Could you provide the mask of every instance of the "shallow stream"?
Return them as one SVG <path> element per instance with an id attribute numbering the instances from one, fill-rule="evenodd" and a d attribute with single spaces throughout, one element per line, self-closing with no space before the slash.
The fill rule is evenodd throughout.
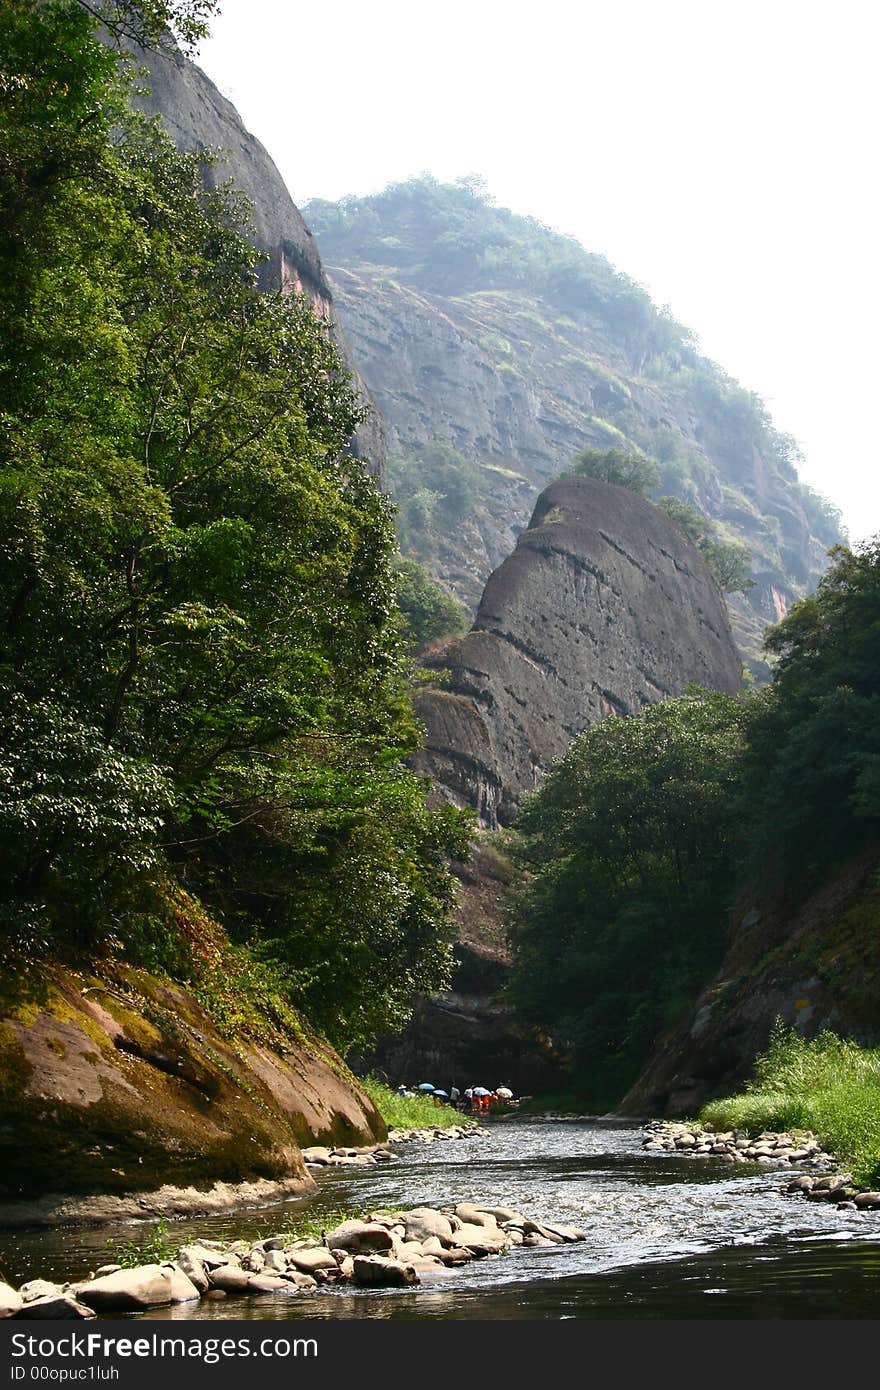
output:
<path id="1" fill-rule="evenodd" d="M 169 1222 L 166 1234 L 178 1245 L 198 1237 L 264 1237 L 295 1221 L 297 1212 L 365 1211 L 382 1206 L 442 1205 L 467 1200 L 515 1207 L 527 1215 L 578 1225 L 587 1231 L 586 1242 L 549 1248 L 522 1249 L 445 1272 L 411 1290 L 354 1291 L 337 1288 L 295 1297 L 212 1300 L 152 1314 L 161 1318 L 548 1318 L 880 1318 L 880 1212 L 838 1211 L 834 1205 L 781 1195 L 790 1165 L 730 1165 L 708 1158 L 642 1153 L 639 1125 L 579 1120 L 513 1120 L 491 1121 L 489 1138 L 396 1146 L 397 1161 L 364 1168 L 333 1168 L 318 1176 L 318 1192 L 309 1198 L 237 1213 Z M 145 1222 L 113 1227 L 0 1232 L 0 1266 L 15 1285 L 30 1277 L 75 1278 L 111 1259 L 119 1244 L 148 1241 L 152 1227 Z"/>

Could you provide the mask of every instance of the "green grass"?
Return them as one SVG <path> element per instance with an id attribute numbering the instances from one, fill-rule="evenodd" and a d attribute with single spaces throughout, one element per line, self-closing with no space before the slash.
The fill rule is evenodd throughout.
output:
<path id="1" fill-rule="evenodd" d="M 108 1245 L 106 1263 L 115 1263 L 125 1268 L 131 1268 L 146 1264 L 161 1264 L 176 1259 L 179 1243 L 169 1235 L 167 1219 L 160 1216 L 150 1233 L 141 1241 L 134 1240 Z"/>
<path id="2" fill-rule="evenodd" d="M 449 1128 L 466 1121 L 468 1117 L 449 1106 L 437 1106 L 434 1101 L 420 1096 L 409 1098 L 403 1097 L 373 1076 L 369 1075 L 359 1080 L 376 1106 L 389 1128 Z"/>
<path id="3" fill-rule="evenodd" d="M 869 1050 L 827 1031 L 808 1041 L 777 1021 L 767 1051 L 756 1060 L 754 1076 L 742 1094 L 708 1103 L 699 1114 L 702 1121 L 722 1129 L 738 1128 L 752 1135 L 765 1130 L 811 1129 L 838 1161 L 850 1169 L 858 1186 L 870 1187 L 880 1183 L 880 1050 Z"/>

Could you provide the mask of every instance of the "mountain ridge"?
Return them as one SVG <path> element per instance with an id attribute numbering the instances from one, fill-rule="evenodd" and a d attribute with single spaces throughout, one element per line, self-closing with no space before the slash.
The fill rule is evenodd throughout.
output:
<path id="1" fill-rule="evenodd" d="M 426 176 L 364 198 L 309 202 L 303 210 L 318 239 L 343 324 L 365 378 L 384 415 L 392 457 L 391 484 L 401 510 L 401 544 L 473 612 L 488 575 L 512 549 L 540 490 L 585 447 L 620 447 L 648 454 L 658 462 L 662 491 L 681 497 L 717 523 L 724 537 L 749 546 L 753 586 L 748 593 L 727 596 L 737 640 L 757 675 L 770 674 L 760 658 L 763 630 L 815 583 L 825 566 L 827 548 L 843 538 L 837 510 L 797 480 L 797 444 L 775 429 L 764 404 L 701 354 L 688 330 L 653 305 L 645 289 L 566 235 L 492 205 L 471 180 L 445 186 Z M 427 451 L 439 444 L 458 453 L 472 497 L 460 516 L 451 519 L 431 496 L 442 489 Z"/>

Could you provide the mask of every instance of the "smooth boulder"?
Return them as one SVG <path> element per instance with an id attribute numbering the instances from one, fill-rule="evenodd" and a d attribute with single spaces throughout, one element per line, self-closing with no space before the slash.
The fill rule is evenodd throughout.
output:
<path id="1" fill-rule="evenodd" d="M 75 1287 L 75 1291 L 78 1299 L 96 1311 L 143 1311 L 147 1309 L 197 1301 L 201 1292 L 178 1266 L 152 1264 L 122 1270 Z"/>
<path id="2" fill-rule="evenodd" d="M 404 1287 L 419 1284 L 419 1277 L 412 1265 L 376 1255 L 370 1256 L 355 1256 L 353 1264 L 353 1279 L 356 1284 L 367 1287 Z"/>
<path id="3" fill-rule="evenodd" d="M 9 1285 L 4 1282 L 0 1281 L 0 1320 L 16 1316 L 23 1304 L 23 1300 L 20 1294 Z"/>
<path id="4" fill-rule="evenodd" d="M 326 1235 L 326 1244 L 329 1250 L 339 1249 L 355 1255 L 365 1253 L 379 1253 L 393 1249 L 393 1236 L 386 1227 L 355 1220 L 347 1220 Z"/>

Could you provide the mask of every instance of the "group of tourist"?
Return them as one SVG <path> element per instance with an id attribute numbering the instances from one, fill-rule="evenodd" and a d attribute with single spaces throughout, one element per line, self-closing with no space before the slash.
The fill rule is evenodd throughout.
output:
<path id="1" fill-rule="evenodd" d="M 435 1087 L 429 1083 L 421 1083 L 417 1088 L 411 1088 L 404 1084 L 398 1086 L 398 1094 L 405 1097 L 411 1097 L 420 1094 L 435 1101 L 438 1106 L 448 1105 L 470 1114 L 486 1114 L 497 1103 L 509 1104 L 514 1102 L 513 1091 L 509 1086 L 502 1084 L 491 1090 L 482 1086 L 468 1086 L 463 1092 L 453 1084 L 448 1091 Z"/>

